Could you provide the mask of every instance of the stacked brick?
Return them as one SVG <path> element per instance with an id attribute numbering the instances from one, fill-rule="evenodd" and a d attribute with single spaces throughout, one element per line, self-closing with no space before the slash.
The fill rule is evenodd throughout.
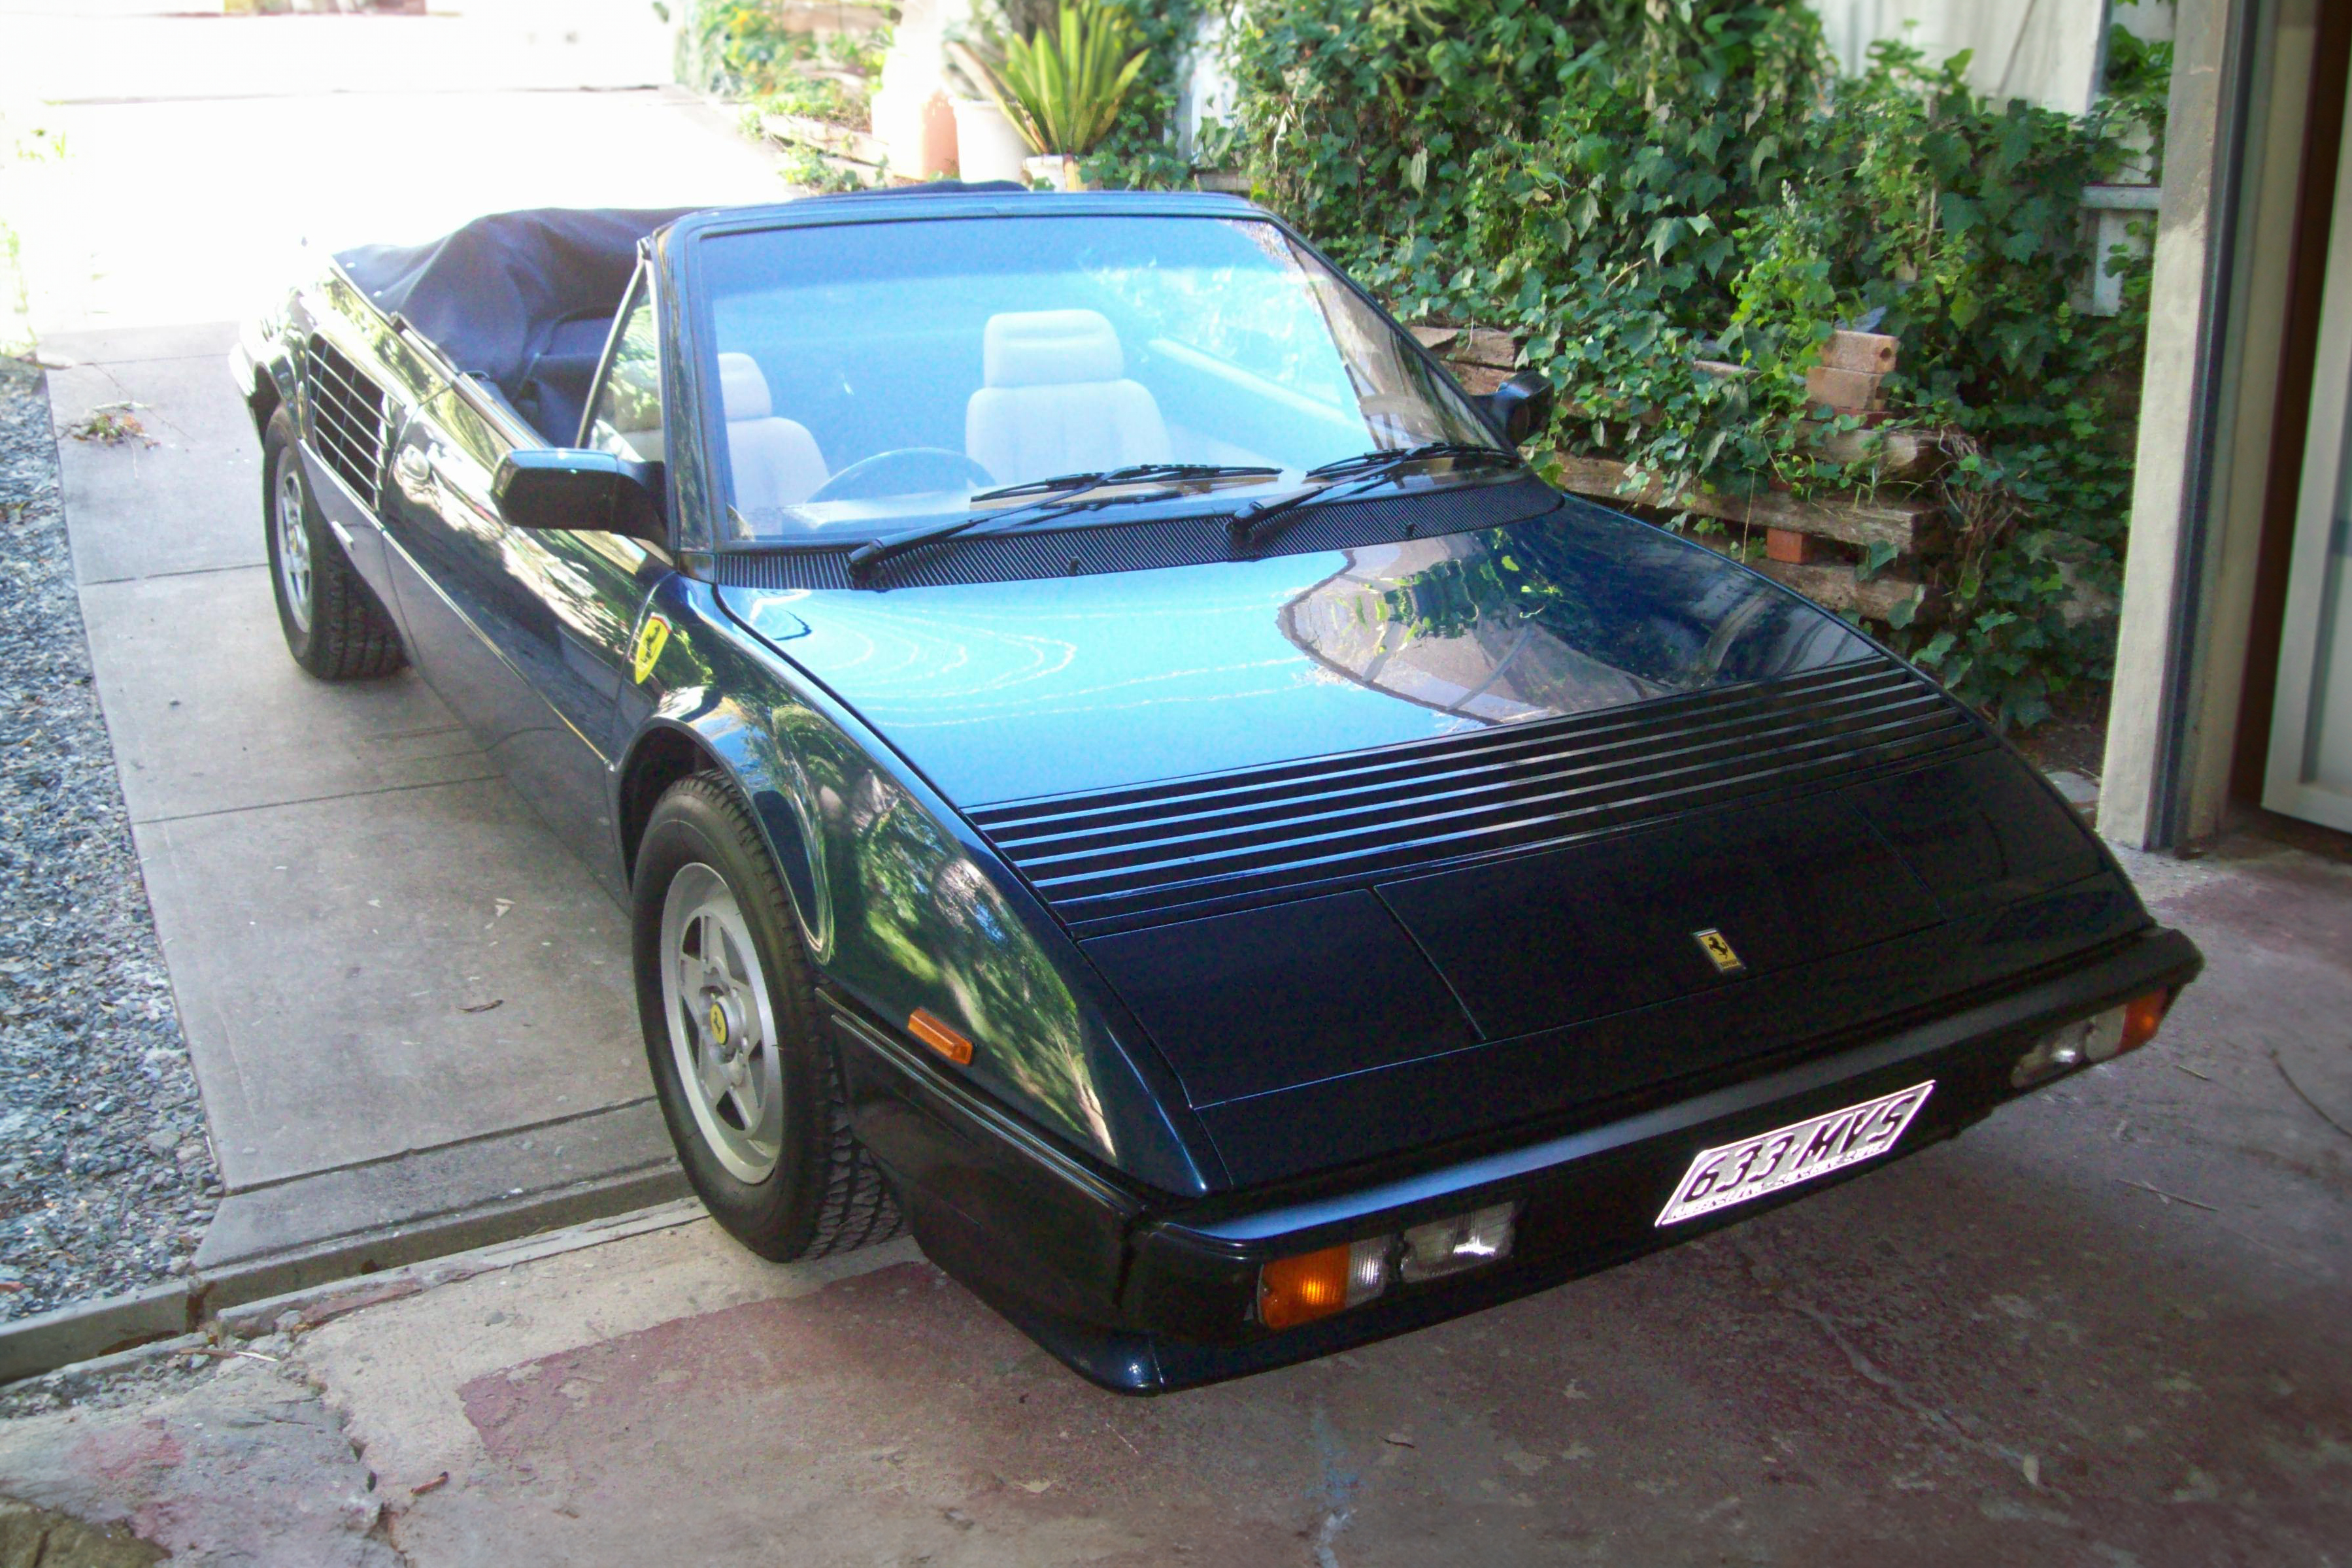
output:
<path id="1" fill-rule="evenodd" d="M 1658 483 L 1631 486 L 1627 465 L 1607 457 L 1559 455 L 1562 487 L 1615 504 L 1704 516 L 1728 525 L 1730 534 L 1702 538 L 1718 548 L 1740 549 L 1760 530 L 1765 549 L 1755 567 L 1833 611 L 1884 623 L 1907 607 L 1916 621 L 1931 621 L 1940 609 L 1935 591 L 1924 587 L 1919 563 L 1943 542 L 1939 507 L 1933 501 L 1859 491 L 1800 498 L 1766 486 L 1741 493 L 1696 486 L 1669 495 Z M 1869 463 L 1880 484 L 1923 478 L 1934 464 L 1936 449 L 1915 432 L 1881 430 L 1886 417 L 1883 384 L 1898 362 L 1898 340 L 1884 334 L 1841 331 L 1832 334 L 1807 377 L 1807 394 L 1817 406 L 1851 418 L 1855 427 L 1828 436 L 1826 455 L 1842 463 Z M 1490 391 L 1516 371 L 1520 345 L 1509 333 L 1485 328 L 1418 327 L 1412 329 L 1474 394 Z M 1698 368 L 1725 376 L 1745 375 L 1745 367 L 1701 361 Z M 1864 562 L 1874 555 L 1885 564 L 1865 576 Z"/>

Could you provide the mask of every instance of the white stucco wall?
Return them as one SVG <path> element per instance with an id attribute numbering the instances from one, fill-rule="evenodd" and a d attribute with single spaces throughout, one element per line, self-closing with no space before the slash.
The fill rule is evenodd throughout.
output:
<path id="1" fill-rule="evenodd" d="M 2021 97 L 2043 107 L 2078 115 L 2087 110 L 2095 89 L 2109 6 L 2102 0 L 1813 0 L 1830 45 L 1846 72 L 1857 73 L 1866 66 L 1871 45 L 1880 39 L 1909 38 L 1938 62 L 1964 49 L 1972 52 L 1967 78 L 1974 89 L 1997 99 Z M 2171 5 L 2158 3 L 2115 6 L 2117 18 L 2146 37 L 2169 36 Z"/>

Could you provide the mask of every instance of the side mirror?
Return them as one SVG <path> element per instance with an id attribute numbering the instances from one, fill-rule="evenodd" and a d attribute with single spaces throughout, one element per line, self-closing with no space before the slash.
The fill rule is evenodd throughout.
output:
<path id="1" fill-rule="evenodd" d="M 1484 399 L 1490 415 L 1515 446 L 1527 441 L 1546 424 L 1554 402 L 1554 390 L 1547 376 L 1529 370 L 1515 375 Z"/>
<path id="2" fill-rule="evenodd" d="M 664 546 L 667 541 L 660 496 L 662 485 L 660 465 L 630 460 L 608 452 L 573 448 L 513 450 L 501 460 L 491 485 L 492 498 L 504 520 L 523 530 L 607 531 Z"/>

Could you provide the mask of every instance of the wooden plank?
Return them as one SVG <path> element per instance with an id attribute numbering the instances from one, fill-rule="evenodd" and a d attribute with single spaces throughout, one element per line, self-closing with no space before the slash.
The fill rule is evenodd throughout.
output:
<path id="1" fill-rule="evenodd" d="M 1506 369 L 1517 369 L 1520 350 L 1518 340 L 1510 332 L 1492 328 L 1472 327 L 1451 348 L 1451 356 L 1471 363 Z"/>
<path id="2" fill-rule="evenodd" d="M 1520 349 L 1519 340 L 1507 330 L 1483 327 L 1459 327 L 1423 324 L 1408 329 L 1424 347 L 1454 363 L 1517 370 Z"/>
<path id="3" fill-rule="evenodd" d="M 770 113 L 761 117 L 761 131 L 772 139 L 810 148 L 821 153 L 871 166 L 880 165 L 887 160 L 887 144 L 870 133 L 805 116 Z"/>
<path id="4" fill-rule="evenodd" d="M 1916 580 L 1882 573 L 1865 581 L 1858 580 L 1855 567 L 1841 564 L 1793 564 L 1766 559 L 1753 563 L 1759 570 L 1833 612 L 1853 612 L 1866 620 L 1885 622 L 1899 605 L 1911 602 L 1918 596 L 1920 585 Z M 1932 601 L 1920 606 L 1914 623 L 1932 619 L 1929 612 L 1937 607 Z"/>
<path id="5" fill-rule="evenodd" d="M 1621 493 L 1626 465 L 1614 460 L 1559 455 L 1562 487 L 1603 500 L 1687 511 L 1729 522 L 1769 528 L 1782 528 L 1864 547 L 1884 542 L 1903 556 L 1916 554 L 1939 530 L 1938 509 L 1933 503 L 1867 501 L 1853 498 L 1833 501 L 1800 500 L 1782 492 L 1763 489 L 1745 497 L 1721 492 L 1691 490 L 1669 497 L 1654 481 L 1639 493 Z"/>
<path id="6" fill-rule="evenodd" d="M 873 33 L 894 20 L 889 13 L 878 5 L 831 4 L 826 0 L 787 0 L 772 7 L 777 21 L 785 31 L 820 37 L 838 34 L 865 35 Z"/>
<path id="7" fill-rule="evenodd" d="M 1922 476 L 1933 470 L 1941 451 L 1916 431 L 1862 429 L 1832 433 L 1822 443 L 1823 455 L 1839 464 L 1875 463 L 1883 478 L 1907 478 Z"/>
<path id="8" fill-rule="evenodd" d="M 1838 330 L 1824 343 L 1820 355 L 1820 363 L 1828 368 L 1879 374 L 1891 372 L 1897 365 L 1899 340 L 1891 335 Z"/>

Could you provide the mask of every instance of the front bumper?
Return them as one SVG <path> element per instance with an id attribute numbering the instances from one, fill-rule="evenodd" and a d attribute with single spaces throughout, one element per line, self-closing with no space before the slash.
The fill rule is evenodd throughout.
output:
<path id="1" fill-rule="evenodd" d="M 1291 1190 L 1279 1200 L 1241 1192 L 1171 1211 L 1048 1148 L 867 1025 L 843 1013 L 845 1054 L 861 1136 L 894 1173 L 925 1251 L 1083 1376 L 1115 1391 L 1149 1394 L 1192 1386 L 1319 1356 L 1490 1306 L 1715 1230 L 1953 1135 L 2020 1093 L 2009 1081 L 2015 1060 L 2050 1030 L 2157 988 L 2179 989 L 2202 967 L 2196 947 L 2179 933 L 2151 929 L 2060 974 L 1862 1045 L 1555 1137 L 1389 1179 Z M 1427 1284 L 1395 1287 L 1373 1301 L 1300 1327 L 1272 1332 L 1255 1320 L 1255 1281 L 1264 1262 L 1504 1202 L 1518 1206 L 1514 1251 L 1498 1264 Z M 1907 1087 L 1933 1077 L 1936 1091 L 1890 1153 L 1814 1180 L 1661 1230 L 1654 1223 L 1696 1153 Z"/>

